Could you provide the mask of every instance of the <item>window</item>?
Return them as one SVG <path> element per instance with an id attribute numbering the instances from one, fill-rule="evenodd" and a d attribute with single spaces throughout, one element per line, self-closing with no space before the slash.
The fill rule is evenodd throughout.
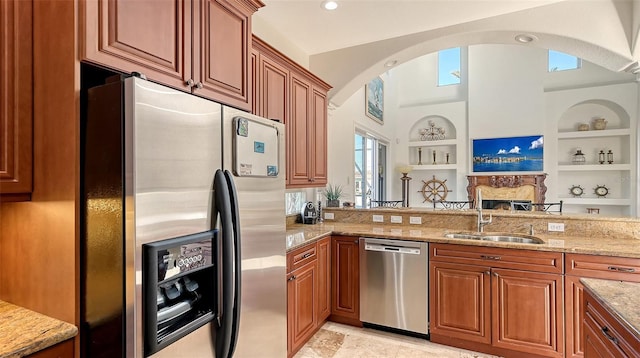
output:
<path id="1" fill-rule="evenodd" d="M 461 63 L 461 56 L 460 47 L 439 51 L 438 54 L 438 86 L 444 86 L 457 84 L 461 83 L 460 75 Z"/>
<path id="2" fill-rule="evenodd" d="M 371 200 L 386 200 L 386 164 L 387 148 L 386 144 L 382 143 L 372 135 L 359 132 L 355 133 L 355 161 L 354 165 L 355 173 L 354 179 L 355 183 L 355 206 L 358 208 L 365 208 L 370 207 Z"/>
<path id="3" fill-rule="evenodd" d="M 548 72 L 551 72 L 580 69 L 581 65 L 581 59 L 564 53 L 551 50 L 548 50 Z"/>

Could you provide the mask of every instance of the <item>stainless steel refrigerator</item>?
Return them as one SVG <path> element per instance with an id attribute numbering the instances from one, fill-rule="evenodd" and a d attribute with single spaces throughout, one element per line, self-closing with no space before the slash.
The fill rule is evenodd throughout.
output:
<path id="1" fill-rule="evenodd" d="M 284 125 L 195 96 L 165 87 L 140 78 L 116 76 L 105 84 L 86 89 L 82 106 L 81 167 L 81 355 L 89 357 L 231 357 L 286 357 L 285 211 L 284 200 L 285 178 Z"/>

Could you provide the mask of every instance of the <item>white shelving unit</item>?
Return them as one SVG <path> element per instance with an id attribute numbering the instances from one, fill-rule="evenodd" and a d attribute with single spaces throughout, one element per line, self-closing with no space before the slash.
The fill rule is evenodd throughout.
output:
<path id="1" fill-rule="evenodd" d="M 558 186 L 558 199 L 563 200 L 567 212 L 586 213 L 588 208 L 599 208 L 601 213 L 615 215 L 633 215 L 635 203 L 631 198 L 635 195 L 635 189 L 632 185 L 635 168 L 635 134 L 631 131 L 630 117 L 621 110 L 613 111 L 612 108 L 617 108 L 615 103 L 595 102 L 583 102 L 572 107 L 559 121 L 557 134 L 558 142 L 557 182 Z M 574 123 L 583 122 L 587 113 L 594 117 L 607 113 L 608 129 L 598 130 L 576 131 Z M 572 164 L 572 158 L 579 147 L 584 154 L 586 160 L 585 164 Z M 610 149 L 613 154 L 613 163 L 608 165 L 605 153 L 605 163 L 599 164 L 599 154 L 601 150 L 607 153 Z M 609 193 L 606 197 L 598 197 L 593 189 L 601 184 L 608 187 Z M 570 193 L 570 186 L 578 185 L 583 188 L 584 194 L 579 197 L 573 197 Z"/>

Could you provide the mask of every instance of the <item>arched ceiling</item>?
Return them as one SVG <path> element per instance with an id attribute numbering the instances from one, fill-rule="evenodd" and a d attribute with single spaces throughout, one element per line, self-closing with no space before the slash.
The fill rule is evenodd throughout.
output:
<path id="1" fill-rule="evenodd" d="M 372 78 L 388 70 L 384 65 L 388 60 L 397 60 L 397 65 L 417 57 L 446 48 L 488 43 L 516 44 L 515 36 L 522 33 L 534 35 L 538 40 L 525 45 L 553 49 L 574 55 L 614 71 L 632 71 L 640 69 L 636 61 L 640 58 L 637 33 L 640 28 L 640 0 L 435 0 L 338 0 L 340 7 L 332 12 L 321 9 L 321 0 L 264 0 L 266 6 L 255 15 L 307 55 L 310 70 L 333 86 L 330 95 L 331 102 L 339 106 Z M 269 42 L 268 34 L 264 39 Z"/>

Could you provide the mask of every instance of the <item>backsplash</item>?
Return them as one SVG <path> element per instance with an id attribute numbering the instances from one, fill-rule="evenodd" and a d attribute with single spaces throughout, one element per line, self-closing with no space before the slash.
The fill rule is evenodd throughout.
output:
<path id="1" fill-rule="evenodd" d="M 485 226 L 485 231 L 494 232 L 528 233 L 532 224 L 535 232 L 553 235 L 565 236 L 622 237 L 640 239 L 640 223 L 637 219 L 621 218 L 610 218 L 591 215 L 561 215 L 551 214 L 513 213 L 506 211 L 485 210 L 483 214 L 486 218 L 490 212 L 493 218 L 492 223 Z M 404 209 L 360 209 L 324 208 L 325 223 L 335 222 L 390 225 L 410 225 L 466 231 L 476 231 L 477 212 L 473 210 L 451 211 L 435 211 Z M 548 223 L 558 223 L 564 225 L 564 232 L 548 232 Z M 334 219 L 326 219 L 326 213 L 333 213 Z"/>

